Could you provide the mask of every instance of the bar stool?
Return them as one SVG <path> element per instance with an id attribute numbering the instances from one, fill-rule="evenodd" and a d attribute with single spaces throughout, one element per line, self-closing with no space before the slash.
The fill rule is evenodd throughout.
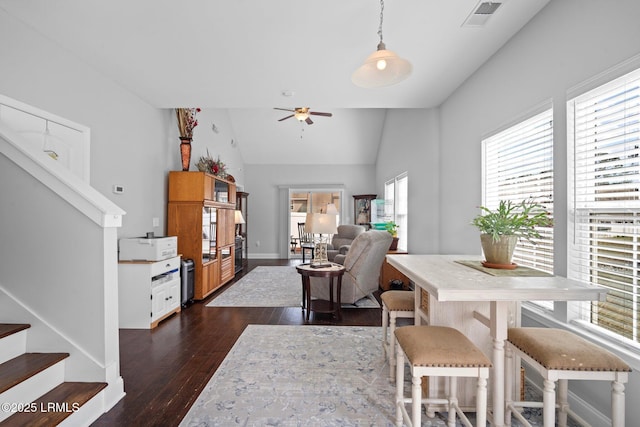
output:
<path id="1" fill-rule="evenodd" d="M 414 291 L 390 290 L 382 293 L 380 297 L 382 302 L 382 345 L 385 356 L 389 361 L 389 373 L 392 383 L 395 379 L 395 366 L 396 366 L 394 345 L 395 339 L 394 334 L 396 327 L 396 318 L 414 318 L 414 299 Z"/>
<path id="2" fill-rule="evenodd" d="M 476 426 L 486 426 L 487 396 L 487 382 L 491 362 L 469 339 L 456 329 L 442 326 L 406 326 L 395 329 L 397 355 L 396 378 L 396 426 L 400 427 L 405 420 L 409 426 L 419 427 L 421 423 L 421 404 L 445 405 L 448 412 L 447 426 L 454 427 L 456 423 L 456 413 L 466 425 L 471 426 L 469 420 L 459 407 L 456 395 L 457 389 L 457 377 L 477 377 L 476 404 Z M 421 381 L 422 376 L 449 377 L 449 396 L 445 398 L 422 398 Z M 411 398 L 404 397 L 404 367 L 405 357 L 408 363 L 411 376 Z M 410 418 L 405 403 L 411 403 L 412 413 Z"/>
<path id="3" fill-rule="evenodd" d="M 629 366 L 614 354 L 566 330 L 547 328 L 509 328 L 505 351 L 506 386 L 505 391 L 506 406 L 505 415 L 505 425 L 510 426 L 512 415 L 526 426 L 531 426 L 517 409 L 527 407 L 543 408 L 543 427 L 555 426 L 556 407 L 558 410 L 558 426 L 563 427 L 567 425 L 567 414 L 583 425 L 589 425 L 570 409 L 567 401 L 568 387 L 568 380 L 603 380 L 612 382 L 611 400 L 612 404 L 612 427 L 621 427 L 625 426 L 625 402 L 624 385 L 628 380 L 628 374 L 631 370 Z M 543 402 L 530 402 L 512 401 L 512 390 L 514 354 L 534 368 L 544 378 Z M 555 382 L 558 381 L 558 392 L 556 401 Z"/>

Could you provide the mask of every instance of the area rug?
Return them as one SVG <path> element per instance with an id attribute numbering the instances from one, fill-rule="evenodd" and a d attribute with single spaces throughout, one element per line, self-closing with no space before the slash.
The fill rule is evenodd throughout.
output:
<path id="1" fill-rule="evenodd" d="M 395 426 L 395 387 L 388 379 L 388 365 L 383 356 L 380 343 L 381 327 L 262 325 L 248 325 L 179 425 L 183 427 L 233 426 Z M 446 413 L 437 413 L 434 418 L 423 417 L 421 426 L 446 426 Z M 542 425 L 540 409 L 524 413 L 533 425 Z M 404 390 L 409 391 L 408 374 Z M 469 419 L 474 423 L 474 413 L 469 413 Z M 514 418 L 512 426 L 522 426 Z"/>
<path id="2" fill-rule="evenodd" d="M 302 295 L 302 284 L 301 277 L 294 266 L 258 266 L 251 271 L 210 302 L 206 307 L 301 307 Z M 354 304 L 343 304 L 341 308 L 380 308 L 379 304 L 373 294 L 358 301 Z"/>
<path id="3" fill-rule="evenodd" d="M 368 426 L 393 425 L 395 388 L 388 379 L 388 367 L 383 357 L 380 341 L 381 327 L 248 325 L 183 420 L 180 426 L 351 426 L 355 425 Z"/>

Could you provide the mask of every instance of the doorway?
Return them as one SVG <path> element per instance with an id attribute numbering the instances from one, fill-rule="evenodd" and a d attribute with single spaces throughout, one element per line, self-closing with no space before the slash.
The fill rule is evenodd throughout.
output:
<path id="1" fill-rule="evenodd" d="M 289 259 L 293 259 L 302 258 L 300 243 L 299 224 L 305 224 L 307 213 L 326 213 L 329 205 L 333 204 L 338 212 L 337 219 L 337 223 L 339 226 L 342 210 L 343 190 L 338 188 L 324 188 L 320 189 L 298 188 L 289 188 L 288 230 L 290 246 L 288 253 Z"/>

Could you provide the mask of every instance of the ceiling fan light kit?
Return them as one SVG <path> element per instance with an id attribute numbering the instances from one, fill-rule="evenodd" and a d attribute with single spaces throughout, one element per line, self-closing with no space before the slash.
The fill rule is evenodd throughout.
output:
<path id="1" fill-rule="evenodd" d="M 406 79 L 412 73 L 412 66 L 409 61 L 400 57 L 394 52 L 386 49 L 385 43 L 383 41 L 382 29 L 384 5 L 384 1 L 381 0 L 380 22 L 378 32 L 380 39 L 377 50 L 367 57 L 365 61 L 352 75 L 352 82 L 356 85 L 365 88 L 383 87 L 396 84 Z"/>
<path id="2" fill-rule="evenodd" d="M 275 108 L 273 109 L 292 112 L 294 114 L 291 114 L 278 120 L 278 121 L 282 121 L 294 117 L 301 122 L 305 122 L 309 125 L 315 123 L 311 120 L 310 115 L 314 115 L 328 117 L 332 117 L 332 113 L 319 112 L 311 111 L 309 107 L 298 107 L 294 109 Z"/>

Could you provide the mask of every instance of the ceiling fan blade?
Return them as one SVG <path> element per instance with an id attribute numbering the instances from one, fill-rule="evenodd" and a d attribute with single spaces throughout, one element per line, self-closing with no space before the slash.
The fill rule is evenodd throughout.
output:
<path id="1" fill-rule="evenodd" d="M 309 125 L 313 124 L 314 123 L 309 117 L 307 118 L 306 118 L 305 122 Z"/>
<path id="2" fill-rule="evenodd" d="M 295 110 L 291 109 L 280 108 L 274 107 L 275 110 L 280 110 L 284 111 L 295 112 Z"/>
<path id="3" fill-rule="evenodd" d="M 282 121 L 295 116 L 293 113 L 292 115 L 290 115 L 278 120 L 278 121 Z"/>
<path id="4" fill-rule="evenodd" d="M 332 117 L 332 113 L 316 112 L 309 112 L 310 115 L 316 115 L 321 116 Z"/>

